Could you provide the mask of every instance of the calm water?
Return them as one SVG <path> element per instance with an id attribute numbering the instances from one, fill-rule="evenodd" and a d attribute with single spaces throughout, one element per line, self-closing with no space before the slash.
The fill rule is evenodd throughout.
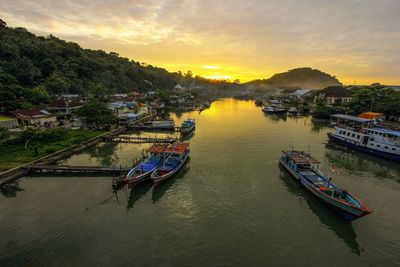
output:
<path id="1" fill-rule="evenodd" d="M 171 114 L 178 124 L 189 116 L 197 120 L 197 130 L 190 140 L 191 152 L 190 162 L 178 176 L 155 189 L 146 183 L 133 191 L 121 190 L 116 195 L 112 194 L 110 177 L 35 177 L 21 179 L 17 190 L 4 192 L 0 197 L 0 266 L 21 266 L 28 258 L 34 266 L 264 266 L 270 265 L 295 266 L 340 266 L 400 266 L 400 168 L 398 164 L 332 147 L 326 147 L 328 129 L 314 127 L 308 118 L 284 119 L 266 115 L 250 101 L 240 101 L 228 99 L 214 102 L 211 108 L 202 112 Z M 283 170 L 278 165 L 279 152 L 292 146 L 298 149 L 308 150 L 322 161 L 322 169 L 329 174 L 332 165 L 336 165 L 340 173 L 333 178 L 336 182 L 360 197 L 375 211 L 370 215 L 352 223 L 345 222 L 308 193 Z M 89 165 L 130 165 L 133 158 L 138 157 L 147 145 L 119 144 L 101 144 L 67 160 L 62 164 Z"/>

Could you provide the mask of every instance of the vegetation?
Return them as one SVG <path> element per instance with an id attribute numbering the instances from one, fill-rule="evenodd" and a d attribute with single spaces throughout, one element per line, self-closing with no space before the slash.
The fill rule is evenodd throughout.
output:
<path id="1" fill-rule="evenodd" d="M 341 84 L 336 77 L 320 71 L 320 70 L 319 70 L 306 67 L 302 68 L 298 68 L 290 70 L 286 72 L 275 74 L 271 78 L 262 80 L 255 80 L 245 84 L 246 85 L 251 86 L 257 88 L 257 87 L 268 86 L 272 88 L 281 87 L 298 87 L 310 89 L 320 89 L 325 88 L 329 86 L 341 85 Z"/>
<path id="2" fill-rule="evenodd" d="M 377 84 L 373 84 L 369 86 L 357 87 L 352 89 L 353 98 L 349 105 L 350 109 L 356 114 L 369 111 L 380 112 L 384 113 L 388 118 L 400 118 L 400 93 L 395 91 L 391 88 L 383 85 Z"/>
<path id="3" fill-rule="evenodd" d="M 8 129 L 6 128 L 0 127 L 0 144 L 4 142 L 10 137 L 10 133 Z"/>
<path id="4" fill-rule="evenodd" d="M 110 109 L 103 103 L 99 101 L 95 100 L 84 105 L 84 106 L 77 110 L 77 114 L 82 117 L 83 117 L 86 123 L 90 126 L 96 128 L 101 128 L 105 126 L 109 129 L 110 125 L 116 121 L 116 118 Z"/>
<path id="5" fill-rule="evenodd" d="M 171 89 L 178 83 L 191 88 L 199 88 L 204 86 L 225 89 L 237 85 L 228 81 L 216 81 L 203 78 L 198 76 L 194 77 L 190 70 L 185 75 L 181 72 L 171 73 L 161 68 L 128 59 L 120 56 L 114 52 L 107 53 L 101 50 L 82 49 L 77 43 L 65 41 L 51 35 L 47 37 L 37 36 L 22 28 L 12 28 L 7 26 L 5 22 L 0 19 L 0 94 L 1 112 L 5 112 L 19 108 L 28 108 L 35 104 L 48 103 L 52 96 L 68 93 L 74 93 L 84 95 L 93 94 L 100 97 L 112 93 L 125 93 L 133 91 L 147 92 L 151 90 L 156 91 L 167 91 Z"/>
<path id="6" fill-rule="evenodd" d="M 334 113 L 334 109 L 331 107 L 329 107 L 321 103 L 319 103 L 316 107 L 312 114 L 313 117 L 317 119 L 330 119 L 330 116 Z"/>
<path id="7" fill-rule="evenodd" d="M 50 129 L 46 130 L 35 134 L 28 144 L 27 148 L 25 148 L 25 140 L 22 134 L 15 139 L 8 141 L 2 144 L 2 148 L 0 151 L 0 170 L 9 169 L 34 160 L 70 146 L 99 135 L 103 132 L 102 131 L 80 130 Z"/>

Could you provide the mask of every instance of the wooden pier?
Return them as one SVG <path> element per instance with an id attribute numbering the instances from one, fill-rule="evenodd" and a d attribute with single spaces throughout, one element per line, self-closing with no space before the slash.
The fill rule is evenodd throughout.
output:
<path id="1" fill-rule="evenodd" d="M 131 169 L 126 167 L 115 167 L 93 166 L 77 166 L 55 165 L 37 165 L 35 166 L 31 166 L 25 167 L 27 174 L 44 174 L 67 175 L 102 175 L 111 176 L 124 175 Z"/>
<path id="2" fill-rule="evenodd" d="M 177 139 L 179 138 L 170 137 L 162 138 L 150 137 L 132 136 L 127 136 L 123 135 L 119 136 L 110 138 L 108 138 L 103 139 L 107 142 L 129 143 L 173 143 L 179 140 Z"/>

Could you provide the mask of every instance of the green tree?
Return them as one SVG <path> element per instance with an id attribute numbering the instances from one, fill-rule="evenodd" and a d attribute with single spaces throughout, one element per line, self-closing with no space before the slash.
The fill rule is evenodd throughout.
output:
<path id="1" fill-rule="evenodd" d="M 18 140 L 22 142 L 24 144 L 24 148 L 27 149 L 29 144 L 39 133 L 39 128 L 33 127 L 28 127 L 18 134 L 17 139 Z"/>
<path id="2" fill-rule="evenodd" d="M 62 73 L 58 72 L 55 72 L 51 74 L 51 75 L 45 82 L 45 86 L 49 91 L 50 92 L 54 94 L 60 94 L 68 92 L 70 85 L 68 80 Z"/>
<path id="3" fill-rule="evenodd" d="M 10 137 L 10 133 L 8 129 L 3 127 L 0 127 L 0 144 L 4 142 Z"/>
<path id="4" fill-rule="evenodd" d="M 35 86 L 29 93 L 29 101 L 35 104 L 48 103 L 50 102 L 50 96 L 46 90 L 44 86 Z"/>
<path id="5" fill-rule="evenodd" d="M 77 110 L 77 114 L 83 118 L 88 125 L 92 125 L 96 128 L 103 126 L 107 126 L 109 127 L 112 123 L 116 122 L 116 118 L 110 109 L 103 103 L 99 101 L 95 100 L 88 103 L 84 105 L 84 106 Z"/>

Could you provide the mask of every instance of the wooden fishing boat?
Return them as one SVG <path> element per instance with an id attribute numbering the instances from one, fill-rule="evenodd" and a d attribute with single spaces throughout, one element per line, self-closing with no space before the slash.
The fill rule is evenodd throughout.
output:
<path id="1" fill-rule="evenodd" d="M 351 221 L 364 216 L 372 212 L 362 201 L 347 191 L 332 183 L 330 178 L 323 174 L 319 169 L 319 161 L 313 158 L 309 154 L 302 151 L 288 150 L 290 151 L 282 151 L 283 153 L 279 160 L 280 164 L 286 168 L 292 176 L 299 180 L 306 189 L 331 207 L 346 220 Z"/>
<path id="2" fill-rule="evenodd" d="M 189 157 L 189 153 L 190 151 L 188 147 L 190 143 L 178 142 L 167 148 L 169 149 L 166 150 L 170 153 L 166 160 L 157 168 L 153 172 L 150 177 L 153 182 L 154 186 L 156 186 L 167 179 L 171 177 L 179 171 L 185 163 Z"/>
<path id="3" fill-rule="evenodd" d="M 188 119 L 184 121 L 183 121 L 181 126 L 180 129 L 181 134 L 188 134 L 194 130 L 195 128 L 195 120 L 193 119 Z"/>
<path id="4" fill-rule="evenodd" d="M 160 166 L 169 154 L 167 151 L 168 144 L 155 144 L 147 150 L 148 156 L 144 157 L 142 161 L 137 165 L 129 171 L 125 178 L 126 183 L 128 184 L 130 188 L 134 187 L 135 185 L 148 179 L 151 174 L 156 168 Z"/>

